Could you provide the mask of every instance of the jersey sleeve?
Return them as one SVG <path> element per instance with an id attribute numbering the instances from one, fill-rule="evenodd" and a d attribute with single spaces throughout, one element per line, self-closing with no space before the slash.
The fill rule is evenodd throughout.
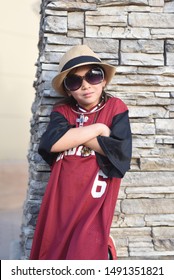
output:
<path id="1" fill-rule="evenodd" d="M 50 116 L 50 121 L 46 130 L 43 134 L 41 138 L 38 150 L 38 152 L 46 162 L 51 166 L 54 160 L 56 156 L 57 158 L 58 153 L 51 153 L 51 147 L 71 128 L 75 126 L 73 125 L 71 125 L 68 121 L 61 113 L 53 111 Z"/>
<path id="2" fill-rule="evenodd" d="M 124 177 L 125 173 L 130 169 L 130 164 L 132 152 L 132 139 L 129 119 L 128 114 L 128 109 L 124 112 L 116 115 L 113 119 L 111 127 L 111 133 L 109 137 L 102 136 L 98 136 L 97 139 L 99 144 L 103 150 L 106 156 L 102 156 L 101 154 L 96 153 L 97 160 L 100 167 L 103 172 L 109 177 L 115 177 L 120 178 Z"/>

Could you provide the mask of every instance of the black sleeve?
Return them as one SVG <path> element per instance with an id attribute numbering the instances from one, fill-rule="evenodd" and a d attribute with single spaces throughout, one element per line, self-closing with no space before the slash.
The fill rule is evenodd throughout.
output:
<path id="1" fill-rule="evenodd" d="M 38 150 L 38 152 L 46 162 L 51 166 L 54 160 L 56 156 L 57 158 L 58 153 L 52 153 L 50 152 L 51 148 L 70 128 L 74 127 L 74 125 L 71 125 L 64 116 L 57 112 L 52 112 L 50 116 L 50 121 L 46 130 L 43 134 L 41 138 Z"/>
<path id="2" fill-rule="evenodd" d="M 113 177 L 122 178 L 129 169 L 130 168 L 130 164 L 132 152 L 132 141 L 131 132 L 128 114 L 128 111 L 126 111 L 117 115 L 113 118 L 111 129 L 111 133 L 109 137 L 101 136 L 97 137 L 99 144 L 103 150 L 106 156 L 102 156 L 100 153 L 96 153 L 97 160 L 100 167 L 103 172 L 109 177 Z"/>

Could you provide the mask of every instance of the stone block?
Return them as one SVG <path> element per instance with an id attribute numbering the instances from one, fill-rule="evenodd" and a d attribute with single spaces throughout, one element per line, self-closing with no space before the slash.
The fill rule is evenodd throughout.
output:
<path id="1" fill-rule="evenodd" d="M 156 54 L 162 54 L 164 51 L 164 44 L 162 40 L 122 40 L 121 43 L 121 52 L 126 53 L 139 53 Z"/>
<path id="2" fill-rule="evenodd" d="M 45 18 L 45 30 L 50 32 L 50 31 L 54 33 L 59 33 L 63 34 L 67 33 L 67 17 L 51 16 L 49 16 Z"/>
<path id="3" fill-rule="evenodd" d="M 84 31 L 80 30 L 79 31 L 77 30 L 68 30 L 68 31 L 67 35 L 71 37 L 75 37 L 73 38 L 77 37 L 82 38 L 84 37 Z"/>
<path id="4" fill-rule="evenodd" d="M 169 76 L 153 75 L 146 75 L 148 74 L 140 75 L 135 75 L 129 74 L 131 75 L 121 76 L 123 75 L 118 76 L 112 80 L 112 84 L 124 86 L 124 85 L 131 86 L 135 86 L 137 87 L 133 89 L 135 90 L 140 88 L 140 91 L 150 91 L 150 87 L 152 87 L 152 91 L 162 91 L 163 87 L 167 87 L 166 90 L 169 91 L 170 86 L 172 87 L 171 91 L 173 91 L 174 85 L 174 81 L 173 76 Z M 146 87 L 146 89 L 143 88 Z M 157 86 L 162 86 L 160 87 Z"/>
<path id="5" fill-rule="evenodd" d="M 140 215 L 136 214 L 137 215 L 131 215 L 127 214 L 127 215 L 120 213 L 121 214 L 117 216 L 119 217 L 114 217 L 112 225 L 114 227 L 122 227 L 120 228 L 125 227 L 125 228 L 128 227 L 143 227 L 145 226 L 144 215 Z"/>
<path id="6" fill-rule="evenodd" d="M 68 37 L 64 35 L 59 34 L 55 34 L 48 33 L 44 35 L 47 39 L 47 44 L 57 44 L 57 48 L 59 49 L 56 49 L 62 53 L 65 52 L 69 49 L 74 45 L 82 44 L 81 43 L 81 39 L 77 38 Z"/>
<path id="7" fill-rule="evenodd" d="M 143 252 L 145 251 L 134 252 L 134 251 L 130 253 L 130 256 L 135 257 L 142 257 L 144 259 L 150 260 L 150 259 L 154 260 L 155 258 L 155 260 L 166 259 L 173 259 L 174 255 L 174 251 L 158 251 L 152 250 L 154 251 L 149 251 Z"/>
<path id="8" fill-rule="evenodd" d="M 128 238 L 119 238 L 115 239 L 115 241 L 116 247 L 128 247 Z M 114 233 L 114 228 L 113 231 Z M 112 229 L 111 230 L 112 232 Z"/>
<path id="9" fill-rule="evenodd" d="M 60 52 L 63 56 L 63 52 L 65 51 L 68 51 L 69 50 L 69 46 L 65 46 L 65 47 L 57 45 L 58 44 L 48 44 L 45 46 L 45 50 L 46 54 L 54 52 L 58 53 Z M 52 70 L 57 70 L 58 66 L 57 65 L 49 64 L 53 66 L 51 67 L 54 67 L 54 69 L 49 69 Z M 42 65 L 42 69 L 44 70 L 44 67 L 43 67 L 45 64 L 44 62 Z M 58 61 L 54 61 L 57 62 L 58 64 Z"/>
<path id="10" fill-rule="evenodd" d="M 149 5 L 152 6 L 159 6 L 163 7 L 164 5 L 164 0 L 149 0 Z"/>
<path id="11" fill-rule="evenodd" d="M 142 26 L 140 27 L 131 27 L 133 28 L 128 27 L 124 29 L 124 33 L 119 35 L 122 35 L 121 38 L 130 39 L 145 39 L 143 38 L 150 39 L 151 37 L 150 30 L 147 28 L 143 28 Z"/>
<path id="12" fill-rule="evenodd" d="M 124 199 L 126 200 L 122 201 L 121 206 L 122 212 L 126 214 L 172 214 L 174 211 L 174 199 L 162 199 L 164 200 L 158 199 Z"/>
<path id="13" fill-rule="evenodd" d="M 111 39 L 92 38 L 91 38 L 84 38 L 83 42 L 89 46 L 94 52 L 101 53 L 107 53 L 112 55 L 113 54 L 118 53 L 119 49 L 119 40 Z"/>
<path id="14" fill-rule="evenodd" d="M 155 146 L 155 136 L 149 136 L 143 135 L 145 136 L 137 135 L 139 136 L 135 135 L 132 135 L 132 137 L 133 143 L 132 141 L 133 151 L 136 148 L 140 148 L 142 149 L 147 148 L 145 149 L 150 148 L 154 148 Z"/>
<path id="15" fill-rule="evenodd" d="M 50 81 L 51 82 L 53 78 L 54 78 L 57 73 L 57 71 L 55 74 L 55 71 L 47 71 L 43 70 L 41 75 L 41 79 L 44 81 Z"/>
<path id="16" fill-rule="evenodd" d="M 116 247 L 117 256 L 118 258 L 123 257 L 128 257 L 129 255 L 128 251 L 128 247 Z"/>
<path id="17" fill-rule="evenodd" d="M 173 101 L 172 104 L 173 103 L 172 105 L 169 105 L 168 107 L 169 111 L 174 112 L 174 105 L 173 105 L 174 103 L 173 102 L 174 102 L 174 99 Z"/>
<path id="18" fill-rule="evenodd" d="M 159 144 L 167 144 L 171 145 L 174 144 L 174 136 L 162 136 L 164 135 L 158 136 L 157 134 L 156 139 L 156 143 Z"/>
<path id="19" fill-rule="evenodd" d="M 164 10 L 165 13 L 174 13 L 174 1 L 165 1 Z"/>
<path id="20" fill-rule="evenodd" d="M 173 171 L 174 169 L 174 159 L 170 158 L 163 157 L 165 158 L 141 158 L 140 161 L 140 169 L 144 171 L 149 171 L 147 170 L 154 171 Z"/>
<path id="21" fill-rule="evenodd" d="M 89 37 L 94 37 L 98 38 L 96 37 L 103 38 L 116 38 L 116 32 L 117 34 L 117 38 L 120 37 L 122 37 L 124 33 L 124 29 L 123 27 L 115 28 L 104 26 L 99 27 L 97 26 L 86 25 L 86 36 Z M 114 33 L 115 31 L 115 35 L 114 37 Z"/>
<path id="22" fill-rule="evenodd" d="M 164 65 L 164 59 L 163 54 L 154 54 L 136 53 L 122 53 L 121 56 L 121 64 L 124 65 L 129 65 L 146 66 L 144 65 L 153 66 L 160 66 Z"/>
<path id="23" fill-rule="evenodd" d="M 174 74 L 173 75 L 174 67 L 170 66 L 164 66 L 162 67 L 138 67 L 137 69 L 137 73 L 143 75 L 147 75 L 145 74 L 151 75 L 160 76 L 164 77 L 162 76 L 167 76 L 172 77 Z M 159 92 L 163 93 L 163 91 L 161 90 L 155 90 L 155 92 Z"/>
<path id="24" fill-rule="evenodd" d="M 86 19 L 86 25 L 89 26 L 99 26 L 97 27 L 104 26 L 119 27 L 123 27 L 127 26 L 127 13 L 117 13 L 114 15 L 109 15 L 109 17 L 106 13 L 103 15 L 96 15 L 92 16 L 90 15 L 86 15 L 85 21 Z"/>
<path id="25" fill-rule="evenodd" d="M 128 20 L 131 27 L 140 27 L 157 28 L 174 28 L 174 16 L 173 14 L 151 13 L 130 13 L 129 16 Z"/>
<path id="26" fill-rule="evenodd" d="M 127 198 L 132 199 L 148 199 L 146 198 L 151 199 L 162 199 L 166 198 L 166 195 L 165 194 L 157 193 L 153 194 L 155 193 L 137 193 L 131 194 L 131 192 L 128 196 L 127 194 Z M 173 198 L 172 196 L 171 198 Z"/>
<path id="27" fill-rule="evenodd" d="M 166 58 L 166 65 L 173 66 L 174 64 L 174 53 L 167 53 Z"/>
<path id="28" fill-rule="evenodd" d="M 68 29 L 73 30 L 84 31 L 84 13 L 82 12 L 69 12 L 68 15 Z"/>
<path id="29" fill-rule="evenodd" d="M 166 238 L 164 239 L 168 238 L 170 239 L 174 237 L 174 227 L 170 227 L 166 226 L 165 227 L 161 226 L 163 227 L 153 227 L 152 232 L 152 237 L 156 239 L 162 238 Z"/>
<path id="30" fill-rule="evenodd" d="M 115 4 L 116 6 L 119 5 L 117 6 L 123 5 L 127 6 L 128 5 L 134 5 L 136 4 L 137 6 L 142 5 L 148 5 L 148 1 L 146 0 L 116 0 L 118 1 L 112 0 L 100 0 L 100 3 L 107 6 L 107 5 L 111 5 L 112 1 L 114 6 Z"/>
<path id="31" fill-rule="evenodd" d="M 149 117 L 154 118 L 166 118 L 167 116 L 167 111 L 166 109 L 162 107 L 152 106 L 129 106 L 129 116 L 132 118 L 145 118 Z"/>
<path id="32" fill-rule="evenodd" d="M 135 227 L 131 228 L 111 228 L 111 235 L 113 236 L 115 240 L 120 239 L 128 238 L 126 239 L 131 240 L 132 238 L 137 239 L 141 238 L 145 239 L 145 238 L 149 239 L 151 235 L 151 228 L 149 227 Z"/>
<path id="33" fill-rule="evenodd" d="M 138 187 L 127 187 L 125 188 L 125 192 L 127 195 L 132 194 L 132 195 L 135 194 L 143 194 L 141 195 L 148 194 L 165 194 L 174 193 L 174 187 L 172 186 L 165 187 L 159 186 L 161 187 L 155 186 L 157 187 L 149 186 L 151 187 L 146 186 L 144 187 L 140 187 L 136 186 Z"/>
<path id="34" fill-rule="evenodd" d="M 123 199 L 126 198 L 125 189 L 124 187 L 120 186 L 119 193 L 119 199 Z"/>
<path id="35" fill-rule="evenodd" d="M 47 185 L 47 182 L 40 182 L 32 180 L 31 179 L 30 184 L 29 195 L 38 195 L 43 196 L 44 193 Z"/>
<path id="36" fill-rule="evenodd" d="M 129 246 L 130 253 L 135 252 L 150 252 L 154 251 L 154 248 L 152 242 L 131 242 L 130 241 Z"/>
<path id="37" fill-rule="evenodd" d="M 122 200 L 118 199 L 116 204 L 115 213 L 120 213 L 121 212 L 120 205 L 121 201 Z"/>
<path id="38" fill-rule="evenodd" d="M 52 106 L 42 105 L 42 107 L 41 105 L 39 109 L 38 107 L 37 114 L 40 116 L 49 116 L 52 110 Z"/>
<path id="39" fill-rule="evenodd" d="M 133 39 L 138 38 L 138 39 L 145 38 L 150 39 L 151 37 L 150 32 L 148 28 L 140 28 L 142 27 L 135 28 L 137 27 L 133 28 L 116 27 L 102 26 L 100 27 L 87 25 L 86 28 L 86 36 L 94 38 L 92 37 L 99 38 L 97 37 L 104 38 L 113 38 L 117 39 L 120 38 L 124 39 L 125 38 L 129 38 Z"/>
<path id="40" fill-rule="evenodd" d="M 27 238 L 26 243 L 26 250 L 30 251 L 32 244 L 32 238 Z M 28 256 L 29 256 L 29 255 L 28 254 Z"/>
<path id="41" fill-rule="evenodd" d="M 85 11 L 96 10 L 97 7 L 95 3 L 89 2 L 91 3 L 86 3 L 78 1 L 79 2 L 69 0 L 67 1 L 57 1 L 51 2 L 47 4 L 47 9 L 51 9 L 67 11 Z"/>
<path id="42" fill-rule="evenodd" d="M 173 66 L 174 64 L 174 40 L 167 40 L 166 43 L 166 65 Z"/>
<path id="43" fill-rule="evenodd" d="M 132 242 L 144 242 L 142 243 L 147 242 L 149 242 L 147 243 L 152 242 L 152 239 L 151 234 L 147 234 L 143 236 L 142 235 L 140 236 L 141 235 L 137 236 L 133 236 L 131 235 L 127 238 L 129 239 L 129 243 Z"/>
<path id="44" fill-rule="evenodd" d="M 145 215 L 145 217 L 144 218 L 147 226 L 174 226 L 174 214 L 157 214 L 155 215 Z"/>
<path id="45" fill-rule="evenodd" d="M 174 182 L 174 172 L 161 171 L 157 172 L 145 172 L 141 171 L 143 172 L 127 172 L 123 180 L 122 181 L 122 186 L 131 187 L 135 187 L 135 186 L 139 187 L 152 186 L 152 187 L 156 186 L 160 186 L 164 187 L 171 186 L 171 182 Z"/>
<path id="46" fill-rule="evenodd" d="M 48 9 L 46 9 L 45 12 L 45 16 L 51 15 L 54 16 L 67 16 L 67 11 L 63 11 Z"/>
<path id="47" fill-rule="evenodd" d="M 54 64 L 50 64 L 42 63 L 42 70 L 53 71 L 57 71 L 58 67 L 58 66 Z M 46 50 L 49 51 L 54 51 L 55 50 L 55 46 L 53 45 L 47 45 Z M 57 52 L 57 49 L 56 50 Z"/>
<path id="48" fill-rule="evenodd" d="M 147 2 L 146 0 L 146 5 L 144 0 L 144 5 L 143 3 L 139 5 L 131 5 L 129 0 L 129 4 L 127 6 L 126 1 L 121 1 L 125 4 L 124 5 L 120 5 L 118 0 L 117 2 L 113 0 L 113 2 L 109 1 L 107 5 L 105 0 L 102 2 L 104 2 L 103 5 L 98 6 L 96 10 L 92 11 L 86 11 L 85 14 L 90 16 L 107 15 L 108 15 L 108 18 L 111 15 L 115 15 L 119 13 L 124 13 L 133 11 L 134 12 L 149 12 L 151 11 L 151 7 L 149 7 Z"/>
<path id="49" fill-rule="evenodd" d="M 51 173 L 47 172 L 42 173 L 44 172 L 39 172 L 31 171 L 30 176 L 31 174 L 31 179 L 36 181 L 40 181 L 44 183 L 45 182 L 47 183 L 50 176 L 50 174 Z"/>
<path id="50" fill-rule="evenodd" d="M 155 126 L 152 122 L 152 124 L 146 123 L 131 123 L 131 128 L 132 134 L 148 135 L 151 134 L 149 135 L 154 135 L 155 133 Z"/>
<path id="51" fill-rule="evenodd" d="M 164 95 L 166 95 L 163 99 L 162 92 L 160 96 L 160 93 L 158 98 L 157 95 L 158 97 L 157 93 L 155 93 L 155 97 L 149 97 L 149 99 L 147 95 L 147 98 L 139 98 L 137 99 L 137 103 L 135 104 L 139 105 L 150 106 L 155 106 L 156 104 L 160 105 L 165 106 L 169 105 L 171 102 L 169 98 L 169 96 L 168 97 L 167 99 L 167 95 L 168 95 L 170 94 L 168 93 L 164 93 Z"/>
<path id="52" fill-rule="evenodd" d="M 160 251 L 174 251 L 174 238 L 167 239 L 161 238 L 163 239 L 157 239 L 156 241 L 156 238 L 153 242 L 155 250 Z"/>
<path id="53" fill-rule="evenodd" d="M 45 90 L 43 92 L 43 97 L 50 97 L 54 98 L 61 97 L 63 96 L 57 92 L 53 89 L 51 88 L 52 84 L 51 86 L 51 81 L 46 81 L 44 82 Z"/>
<path id="54" fill-rule="evenodd" d="M 151 31 L 151 39 L 166 39 L 166 29 L 164 28 L 152 28 Z M 174 35 L 174 30 L 173 28 L 171 29 L 167 29 L 167 38 L 169 38 L 173 39 Z"/>
<path id="55" fill-rule="evenodd" d="M 68 36 L 71 37 L 77 38 L 79 37 L 83 38 L 84 36 L 84 13 L 82 12 L 70 12 L 72 13 L 68 13 Z"/>
<path id="56" fill-rule="evenodd" d="M 40 58 L 40 62 L 45 63 L 56 63 L 58 64 L 60 60 L 64 53 L 60 53 L 55 51 L 53 52 L 45 52 Z M 57 74 L 56 72 L 55 74 Z"/>
<path id="57" fill-rule="evenodd" d="M 140 158 L 140 157 L 144 158 L 149 157 L 147 158 L 154 157 L 162 157 L 167 156 L 165 157 L 173 158 L 174 156 L 174 150 L 171 146 L 171 148 L 167 147 L 163 146 L 165 147 L 156 147 L 153 149 L 145 149 L 137 148 L 133 150 L 134 157 L 136 158 Z"/>
<path id="58" fill-rule="evenodd" d="M 169 52 L 174 53 L 174 40 L 166 40 L 166 51 Z"/>
<path id="59" fill-rule="evenodd" d="M 156 130 L 157 134 L 173 135 L 174 133 L 174 120 L 172 119 L 157 119 L 155 120 L 156 126 Z"/>

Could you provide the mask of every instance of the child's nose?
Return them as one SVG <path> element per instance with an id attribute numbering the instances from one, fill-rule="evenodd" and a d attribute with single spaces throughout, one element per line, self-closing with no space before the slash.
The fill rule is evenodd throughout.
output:
<path id="1" fill-rule="evenodd" d="M 82 89 L 88 88 L 90 85 L 85 79 L 83 79 L 82 84 Z"/>

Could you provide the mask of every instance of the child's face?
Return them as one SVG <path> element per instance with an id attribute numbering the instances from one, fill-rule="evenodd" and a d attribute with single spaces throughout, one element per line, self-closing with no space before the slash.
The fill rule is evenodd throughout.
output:
<path id="1" fill-rule="evenodd" d="M 76 100 L 79 105 L 88 110 L 92 108 L 98 104 L 99 103 L 102 92 L 106 84 L 106 80 L 104 79 L 101 83 L 94 85 L 93 85 L 89 83 L 84 79 L 83 78 L 82 86 L 78 89 L 75 91 L 70 91 L 68 94 L 73 96 Z M 87 65 L 78 68 L 74 71 L 72 72 L 75 74 L 83 77 L 91 68 L 92 67 Z"/>

